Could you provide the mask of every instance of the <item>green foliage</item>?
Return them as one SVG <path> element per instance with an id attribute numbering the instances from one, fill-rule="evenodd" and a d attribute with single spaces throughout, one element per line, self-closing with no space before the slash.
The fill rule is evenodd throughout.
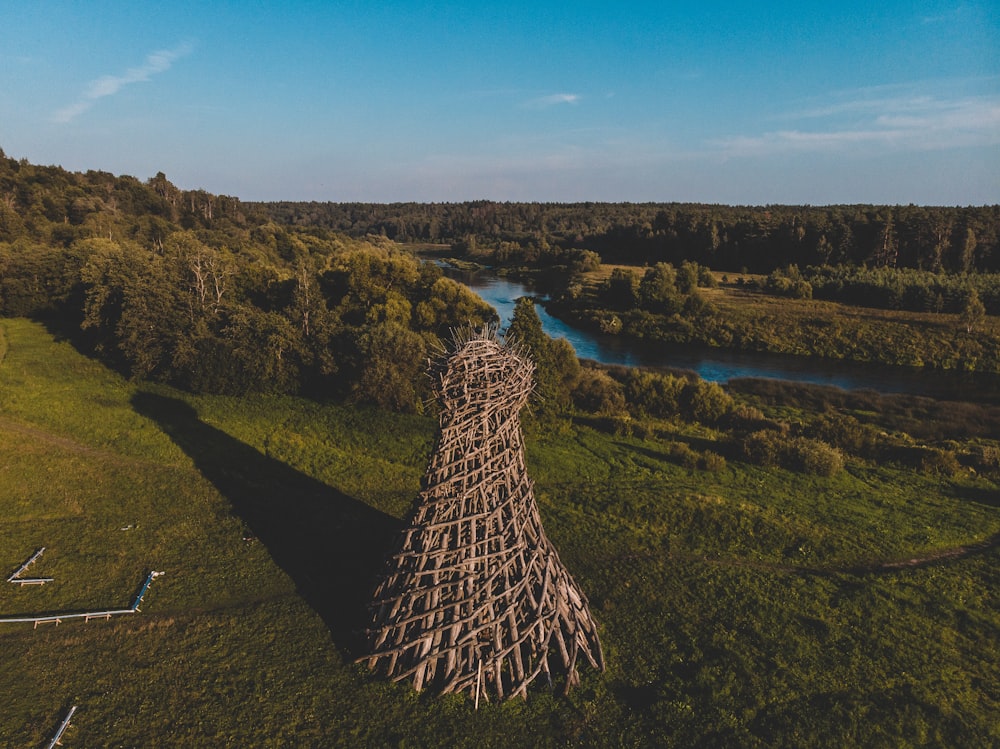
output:
<path id="1" fill-rule="evenodd" d="M 534 305 L 534 300 L 529 297 L 521 297 L 516 300 L 510 324 L 505 334 L 506 338 L 525 350 L 538 367 L 540 361 L 547 357 L 548 339 L 543 330 L 541 322 Z"/>
<path id="2" fill-rule="evenodd" d="M 836 449 L 819 440 L 802 437 L 792 439 L 786 448 L 786 456 L 787 465 L 793 469 L 820 476 L 832 476 L 843 470 L 845 463 L 843 455 Z"/>
<path id="3" fill-rule="evenodd" d="M 805 277 L 813 288 L 816 297 L 859 306 L 887 309 L 903 309 L 917 312 L 962 313 L 974 296 L 982 301 L 985 313 L 1000 314 L 1000 274 L 983 272 L 967 275 L 921 269 L 882 267 L 869 269 L 841 265 L 812 267 L 806 270 Z"/>
<path id="4" fill-rule="evenodd" d="M 147 183 L 96 173 L 82 175 L 0 159 L 0 178 L 15 197 L 4 210 L 27 210 L 36 230 L 7 236 L 12 243 L 0 243 L 0 314 L 42 317 L 131 377 L 180 385 L 197 392 L 230 393 L 255 392 L 345 394 L 403 410 L 419 409 L 424 387 L 422 368 L 426 349 L 459 325 L 478 325 L 495 318 L 495 313 L 467 289 L 405 253 L 320 231 L 285 228 L 229 198 L 176 190 L 161 173 Z"/>
<path id="5" fill-rule="evenodd" d="M 623 375 L 625 395 L 629 406 L 636 414 L 664 418 L 668 418 L 679 415 L 688 420 L 713 425 L 725 418 L 735 407 L 734 401 L 719 384 L 697 379 L 689 379 L 653 371 L 630 368 Z"/>
<path id="6" fill-rule="evenodd" d="M 627 310 L 635 307 L 639 299 L 640 284 L 634 272 L 630 270 L 616 267 L 599 289 L 599 297 L 603 306 L 615 310 Z"/>
<path id="7" fill-rule="evenodd" d="M 689 260 L 685 260 L 681 265 L 676 278 L 677 290 L 682 294 L 688 294 L 697 288 L 700 274 L 698 264 Z"/>
<path id="8" fill-rule="evenodd" d="M 603 415 L 614 415 L 621 414 L 625 408 L 625 393 L 621 384 L 605 372 L 599 369 L 589 367 L 582 369 L 578 383 L 573 391 L 573 402 L 579 408 L 588 412 Z"/>
<path id="9" fill-rule="evenodd" d="M 742 457 L 753 464 L 769 467 L 779 466 L 809 474 L 828 477 L 838 474 L 845 466 L 844 456 L 835 448 L 819 440 L 807 437 L 793 436 L 771 429 L 766 429 L 753 432 L 745 436 L 739 445 Z"/>
<path id="10" fill-rule="evenodd" d="M 568 408 L 581 375 L 580 365 L 571 344 L 564 339 L 551 339 L 543 331 L 541 321 L 535 309 L 534 301 L 526 296 L 516 300 L 511 322 L 504 336 L 523 349 L 535 364 L 535 389 L 539 397 L 533 407 L 538 411 L 553 415 Z"/>
<path id="11" fill-rule="evenodd" d="M 775 296 L 752 290 L 751 286 L 693 291 L 684 298 L 680 311 L 669 315 L 634 306 L 628 309 L 610 306 L 605 283 L 582 293 L 559 296 L 549 307 L 549 311 L 580 327 L 655 342 L 707 345 L 742 350 L 851 360 L 901 366 L 1000 373 L 1000 326 L 988 316 L 975 323 L 976 334 L 956 335 L 956 328 L 969 329 L 956 315 L 944 319 L 942 315 L 846 306 L 845 302 L 822 301 Z M 779 274 L 792 290 L 802 279 L 793 281 Z M 969 292 L 963 285 L 958 290 L 964 300 Z"/>
<path id="12" fill-rule="evenodd" d="M 852 455 L 867 457 L 875 457 L 878 443 L 878 432 L 873 428 L 863 424 L 855 417 L 849 414 L 829 411 L 823 414 L 810 425 L 809 430 L 810 435 L 828 444 Z"/>
<path id="13" fill-rule="evenodd" d="M 734 405 L 733 400 L 718 383 L 709 382 L 700 379 L 686 384 L 679 399 L 679 404 L 684 415 L 690 420 L 712 425 L 724 418 L 732 409 Z"/>
<path id="14" fill-rule="evenodd" d="M 919 466 L 925 473 L 942 475 L 950 477 L 960 473 L 963 469 L 954 451 L 937 448 L 923 448 Z"/>
<path id="15" fill-rule="evenodd" d="M 646 270 L 639 285 L 639 306 L 643 309 L 664 314 L 675 314 L 681 310 L 683 302 L 683 294 L 678 287 L 678 278 L 677 273 L 673 266 L 667 263 L 658 263 L 652 267 Z"/>
<path id="16" fill-rule="evenodd" d="M 668 418 L 677 414 L 680 410 L 681 395 L 687 383 L 684 379 L 667 374 L 635 368 L 630 368 L 625 379 L 625 394 L 629 405 L 639 413 L 660 418 Z"/>
<path id="17" fill-rule="evenodd" d="M 797 266 L 791 265 L 784 269 L 776 269 L 767 277 L 763 287 L 766 293 L 798 299 L 811 299 L 813 295 L 812 285 L 802 277 Z"/>
<path id="18" fill-rule="evenodd" d="M 974 287 L 970 287 L 968 292 L 960 314 L 960 319 L 967 333 L 972 333 L 977 330 L 985 318 L 986 314 L 986 309 L 979 297 L 978 293 Z"/>
<path id="19" fill-rule="evenodd" d="M 423 380 L 422 375 L 426 367 L 427 351 L 424 339 L 400 323 L 389 320 L 371 327 L 361 339 L 361 350 L 364 362 L 360 377 L 355 387 L 354 397 L 363 402 L 373 403 L 381 407 L 404 412 L 416 412 L 422 410 L 422 402 L 429 394 L 426 388 L 418 389 Z"/>

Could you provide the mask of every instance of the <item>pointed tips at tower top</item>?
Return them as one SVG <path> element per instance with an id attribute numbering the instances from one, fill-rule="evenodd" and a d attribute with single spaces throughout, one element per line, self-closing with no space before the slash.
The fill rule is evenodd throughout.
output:
<path id="1" fill-rule="evenodd" d="M 436 393 L 445 407 L 460 403 L 491 402 L 496 408 L 523 404 L 533 391 L 534 363 L 515 343 L 502 340 L 494 323 L 477 328 L 470 326 L 452 331 L 452 340 L 443 353 L 431 362 L 430 371 Z"/>
<path id="2" fill-rule="evenodd" d="M 493 322 L 478 327 L 471 324 L 451 329 L 451 338 L 449 342 L 443 344 L 440 350 L 440 354 L 443 358 L 447 358 L 457 353 L 468 344 L 474 341 L 489 341 L 504 350 L 521 358 L 531 360 L 530 356 L 523 346 L 517 341 L 506 336 L 501 336 L 499 323 Z"/>

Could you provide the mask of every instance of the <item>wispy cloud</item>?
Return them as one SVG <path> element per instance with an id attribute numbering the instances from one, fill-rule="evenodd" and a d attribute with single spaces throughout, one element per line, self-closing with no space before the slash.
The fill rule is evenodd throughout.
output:
<path id="1" fill-rule="evenodd" d="M 871 96 L 869 90 L 864 95 L 837 100 L 789 115 L 788 119 L 798 120 L 797 126 L 758 134 L 745 134 L 717 140 L 710 144 L 722 156 L 754 156 L 801 152 L 832 151 L 861 148 L 867 146 L 899 150 L 926 151 L 966 146 L 986 146 L 1000 144 L 1000 94 L 944 96 L 914 92 L 904 95 Z"/>
<path id="2" fill-rule="evenodd" d="M 525 103 L 525 107 L 536 109 L 542 109 L 565 104 L 577 104 L 581 99 L 580 94 L 570 93 L 557 93 L 533 98 Z"/>
<path id="3" fill-rule="evenodd" d="M 88 110 L 100 99 L 115 95 L 123 88 L 131 84 L 148 81 L 154 76 L 169 70 L 176 60 L 191 53 L 194 46 L 189 42 L 185 42 L 177 47 L 167 50 L 161 50 L 151 53 L 140 66 L 127 69 L 123 74 L 103 76 L 90 82 L 78 100 L 72 104 L 57 111 L 53 116 L 53 121 L 59 123 L 68 123 Z"/>
<path id="4" fill-rule="evenodd" d="M 966 9 L 964 5 L 960 5 L 936 15 L 926 15 L 920 17 L 920 22 L 925 25 L 937 25 L 943 23 L 948 23 L 959 19 L 966 14 Z"/>

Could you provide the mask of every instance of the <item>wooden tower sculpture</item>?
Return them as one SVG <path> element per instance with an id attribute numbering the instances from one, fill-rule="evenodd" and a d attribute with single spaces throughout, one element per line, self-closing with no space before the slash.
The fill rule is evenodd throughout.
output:
<path id="1" fill-rule="evenodd" d="M 526 697 L 529 684 L 543 673 L 552 684 L 552 671 L 565 672 L 567 690 L 579 682 L 577 663 L 581 653 L 594 668 L 604 669 L 603 655 L 588 604 L 544 532 L 525 463 L 519 411 L 532 393 L 534 364 L 513 345 L 499 342 L 494 329 L 488 329 L 456 335 L 451 354 L 431 363 L 431 374 L 441 407 L 438 438 L 412 520 L 403 533 L 399 551 L 388 559 L 385 575 L 374 596 L 368 665 L 398 681 L 411 679 L 415 689 L 432 688 L 442 693 L 467 692 L 476 702 L 492 693 L 500 700 L 517 695 Z"/>

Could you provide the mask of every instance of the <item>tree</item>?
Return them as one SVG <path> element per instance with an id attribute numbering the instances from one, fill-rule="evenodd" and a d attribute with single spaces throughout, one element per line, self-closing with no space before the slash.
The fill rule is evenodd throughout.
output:
<path id="1" fill-rule="evenodd" d="M 561 409 L 567 409 L 572 404 L 572 394 L 581 377 L 581 366 L 575 351 L 569 341 L 564 338 L 550 339 L 549 350 L 553 381 L 553 391 L 551 395 L 555 404 Z"/>
<path id="2" fill-rule="evenodd" d="M 420 377 L 425 367 L 427 351 L 425 341 L 419 334 L 404 327 L 396 322 L 388 321 L 373 326 L 362 335 L 360 345 L 364 357 L 362 369 L 354 390 L 354 399 L 376 404 L 381 407 L 404 412 L 417 412 L 421 410 L 423 392 L 420 388 L 425 378 Z"/>
<path id="3" fill-rule="evenodd" d="M 417 329 L 430 331 L 443 338 L 447 335 L 448 329 L 465 325 L 478 326 L 486 322 L 496 321 L 496 313 L 468 288 L 449 278 L 440 277 L 431 285 L 426 298 L 417 303 L 414 313 L 414 321 Z"/>
<path id="4" fill-rule="evenodd" d="M 521 297 L 516 300 L 511 322 L 505 334 L 505 338 L 513 341 L 529 354 L 538 368 L 548 356 L 548 338 L 544 333 L 541 321 L 535 309 L 534 301 L 529 297 Z"/>
<path id="5" fill-rule="evenodd" d="M 679 311 L 683 302 L 677 287 L 677 274 L 673 265 L 660 262 L 646 270 L 639 284 L 639 303 L 642 308 L 651 312 L 666 314 L 673 314 Z"/>
<path id="6" fill-rule="evenodd" d="M 970 286 L 968 290 L 965 302 L 960 315 L 960 319 L 965 328 L 967 333 L 973 333 L 985 319 L 986 313 L 985 307 L 979 297 L 978 293 L 975 288 Z"/>
<path id="7" fill-rule="evenodd" d="M 677 287 L 679 291 L 685 294 L 692 292 L 698 286 L 699 274 L 699 268 L 698 264 L 690 261 L 686 261 L 682 263 L 677 275 Z"/>
<path id="8" fill-rule="evenodd" d="M 641 413 L 656 417 L 663 418 L 674 416 L 679 410 L 679 399 L 686 384 L 684 379 L 668 374 L 633 368 L 628 371 L 625 387 L 625 394 L 630 407 Z"/>
<path id="9" fill-rule="evenodd" d="M 573 393 L 573 400 L 579 408 L 588 412 L 609 416 L 621 414 L 625 409 L 625 397 L 623 385 L 600 369 L 587 368 L 582 370 L 578 383 Z"/>
<path id="10" fill-rule="evenodd" d="M 638 300 L 638 281 L 635 274 L 630 270 L 622 268 L 615 268 L 608 279 L 603 283 L 600 289 L 600 296 L 603 303 L 611 309 L 624 310 L 634 309 Z"/>
<path id="11" fill-rule="evenodd" d="M 540 411 L 554 413 L 569 406 L 571 393 L 579 376 L 579 364 L 571 345 L 566 340 L 554 341 L 545 334 L 532 300 L 527 297 L 521 297 L 516 301 L 511 323 L 505 337 L 523 348 L 535 364 L 536 391 L 541 399 Z"/>

